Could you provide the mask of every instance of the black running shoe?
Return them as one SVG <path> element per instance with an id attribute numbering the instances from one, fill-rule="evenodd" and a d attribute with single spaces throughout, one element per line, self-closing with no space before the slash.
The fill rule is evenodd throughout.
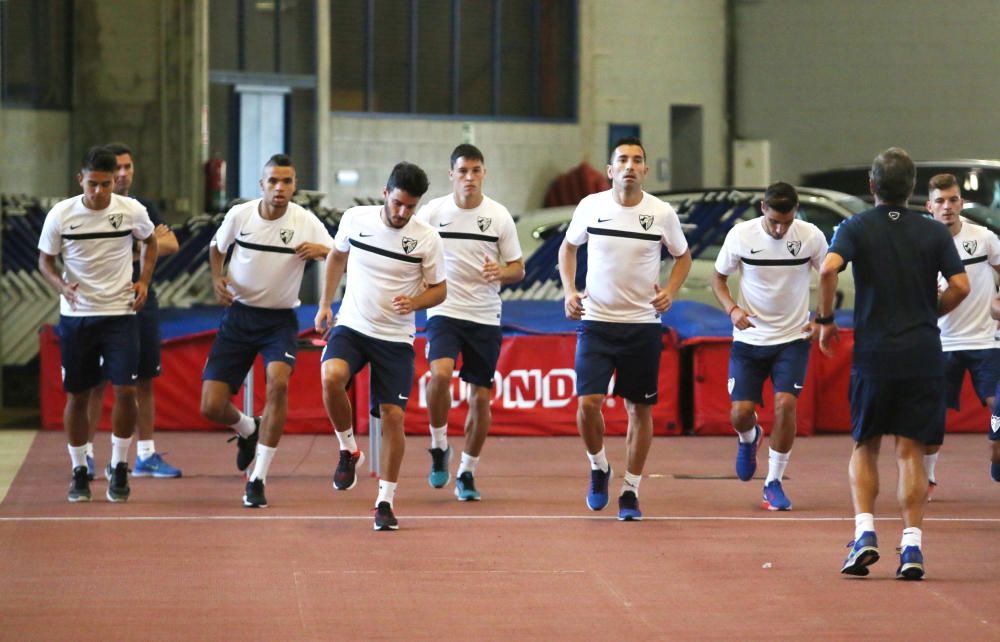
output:
<path id="1" fill-rule="evenodd" d="M 374 530 L 379 531 L 398 530 L 398 522 L 393 513 L 391 505 L 385 501 L 381 501 L 374 510 L 375 514 L 374 519 Z"/>
<path id="2" fill-rule="evenodd" d="M 69 502 L 75 503 L 80 502 L 90 502 L 92 498 L 89 482 L 90 479 L 87 466 L 78 466 L 73 469 L 71 482 L 69 486 L 67 498 Z"/>
<path id="3" fill-rule="evenodd" d="M 340 457 L 339 462 L 334 474 L 333 485 L 336 490 L 351 490 L 357 483 L 356 467 L 364 463 L 365 459 L 364 454 L 359 450 L 353 454 L 347 450 L 339 450 Z"/>
<path id="4" fill-rule="evenodd" d="M 128 481 L 129 472 L 127 463 L 121 460 L 114 468 L 110 479 L 108 483 L 106 494 L 107 499 L 112 502 L 124 502 L 128 500 L 130 493 L 130 489 Z"/>
<path id="5" fill-rule="evenodd" d="M 248 437 L 243 437 L 237 434 L 226 441 L 237 440 L 237 451 L 236 464 L 239 471 L 246 471 L 255 458 L 256 448 L 258 441 L 261 418 L 256 416 L 253 419 L 255 426 L 254 432 Z"/>
<path id="6" fill-rule="evenodd" d="M 264 491 L 264 484 L 263 480 L 258 478 L 252 481 L 247 482 L 243 499 L 243 505 L 247 507 L 256 508 L 262 508 L 268 506 Z"/>

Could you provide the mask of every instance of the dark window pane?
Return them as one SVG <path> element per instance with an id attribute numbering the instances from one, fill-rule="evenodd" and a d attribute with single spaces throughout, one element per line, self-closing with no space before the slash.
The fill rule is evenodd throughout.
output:
<path id="1" fill-rule="evenodd" d="M 493 37 L 493 0 L 463 0 L 460 4 L 460 16 L 459 79 L 460 85 L 458 114 L 483 115 L 492 113 L 493 75 L 492 57 Z"/>
<path id="2" fill-rule="evenodd" d="M 568 118 L 574 116 L 576 84 L 575 80 L 576 60 L 576 42 L 575 3 L 571 0 L 539 0 L 541 4 L 540 45 L 540 77 L 539 116 L 555 118 Z"/>
<path id="3" fill-rule="evenodd" d="M 316 91 L 311 90 L 292 90 L 288 106 L 293 125 L 288 150 L 295 164 L 298 189 L 316 190 L 318 185 L 316 166 L 317 151 L 316 110 Z"/>
<path id="4" fill-rule="evenodd" d="M 6 0 L 0 3 L 0 37 L 2 69 L 2 99 L 10 104 L 53 109 L 68 109 L 70 105 L 70 94 L 72 66 L 70 56 L 72 41 L 72 8 L 69 0 Z"/>
<path id="5" fill-rule="evenodd" d="M 226 70 L 235 71 L 240 69 L 238 58 L 238 46 L 240 34 L 238 27 L 239 21 L 239 2 L 232 0 L 218 0 L 209 3 L 209 23 L 210 27 L 209 48 L 209 68 L 215 70 Z"/>
<path id="6" fill-rule="evenodd" d="M 316 48 L 315 0 L 281 0 L 280 25 L 280 72 L 291 74 L 306 74 L 310 75 L 315 73 Z"/>
<path id="7" fill-rule="evenodd" d="M 275 67 L 275 5 L 274 0 L 242 0 L 244 15 L 244 29 L 243 40 L 244 66 L 243 71 L 271 73 L 277 71 Z"/>
<path id="8" fill-rule="evenodd" d="M 534 37 L 534 32 L 536 21 L 535 0 L 502 0 L 501 11 L 501 76 L 499 101 L 501 115 L 510 116 L 534 116 L 536 109 L 533 90 L 536 69 L 534 62 L 537 50 L 537 43 Z"/>
<path id="9" fill-rule="evenodd" d="M 377 112 L 409 112 L 410 48 L 410 0 L 375 0 L 374 39 L 374 91 L 372 109 Z"/>
<path id="10" fill-rule="evenodd" d="M 365 97 L 366 85 L 366 46 L 367 4 L 366 0 L 338 0 L 331 5 L 331 109 L 341 111 L 362 111 L 366 109 Z"/>
<path id="11" fill-rule="evenodd" d="M 417 47 L 418 45 L 416 102 L 418 113 L 433 114 L 451 114 L 451 86 L 452 80 L 451 65 L 452 29 L 451 0 L 423 0 L 418 3 Z"/>

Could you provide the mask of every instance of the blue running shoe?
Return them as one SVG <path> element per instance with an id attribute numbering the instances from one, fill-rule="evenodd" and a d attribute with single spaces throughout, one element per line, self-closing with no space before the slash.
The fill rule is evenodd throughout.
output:
<path id="1" fill-rule="evenodd" d="M 619 508 L 618 521 L 642 521 L 642 514 L 639 508 L 638 499 L 634 492 L 630 491 L 626 491 L 618 499 Z"/>
<path id="2" fill-rule="evenodd" d="M 590 486 L 587 497 L 587 505 L 590 510 L 595 511 L 599 511 L 606 507 L 609 501 L 608 488 L 609 482 L 612 476 L 612 469 L 609 463 L 608 471 L 604 472 L 599 469 L 592 469 Z"/>
<path id="3" fill-rule="evenodd" d="M 761 507 L 768 510 L 775 511 L 787 511 L 792 509 L 792 504 L 785 494 L 779 480 L 774 480 L 764 486 Z"/>
<path id="4" fill-rule="evenodd" d="M 994 462 L 991 465 L 991 476 L 994 481 L 1000 482 L 1000 463 Z"/>
<path id="5" fill-rule="evenodd" d="M 149 457 L 144 459 L 137 456 L 135 465 L 131 474 L 135 477 L 174 478 L 178 478 L 182 476 L 182 471 L 166 462 L 159 453 L 154 453 Z"/>
<path id="6" fill-rule="evenodd" d="M 879 560 L 879 556 L 876 533 L 872 531 L 865 531 L 859 538 L 847 544 L 851 550 L 842 568 L 841 573 L 856 576 L 866 576 L 870 573 L 868 567 L 875 563 Z"/>
<path id="7" fill-rule="evenodd" d="M 757 463 L 757 452 L 763 437 L 763 431 L 759 426 L 755 426 L 756 436 L 752 443 L 738 443 L 738 450 L 736 460 L 736 472 L 739 479 L 743 481 L 748 481 L 753 478 L 756 471 Z"/>
<path id="8" fill-rule="evenodd" d="M 471 472 L 466 471 L 456 477 L 455 486 L 455 495 L 459 501 L 480 501 L 481 497 L 479 491 L 475 488 L 474 476 Z"/>
<path id="9" fill-rule="evenodd" d="M 95 479 L 96 469 L 96 464 L 93 455 L 86 455 L 86 466 L 88 478 L 89 481 L 93 481 Z"/>
<path id="10" fill-rule="evenodd" d="M 432 448 L 428 450 L 432 458 L 432 464 L 428 479 L 430 486 L 437 488 L 442 488 L 447 485 L 451 478 L 449 470 L 450 457 L 452 451 L 450 445 L 446 451 L 439 448 Z"/>
<path id="11" fill-rule="evenodd" d="M 896 579 L 913 581 L 922 579 L 924 575 L 923 558 L 922 552 L 918 546 L 906 546 L 900 553 L 900 563 L 896 573 Z"/>

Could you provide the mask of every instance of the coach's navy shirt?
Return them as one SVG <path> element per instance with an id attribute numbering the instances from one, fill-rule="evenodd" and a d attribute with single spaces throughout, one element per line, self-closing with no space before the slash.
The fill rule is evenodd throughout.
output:
<path id="1" fill-rule="evenodd" d="M 943 375 L 943 361 L 937 318 L 937 277 L 939 272 L 947 278 L 965 271 L 950 235 L 944 225 L 917 212 L 894 206 L 881 205 L 851 217 L 840 225 L 833 238 L 830 249 L 852 265 L 855 282 L 854 338 L 853 369 L 864 375 L 891 378 L 938 376 Z"/>
<path id="2" fill-rule="evenodd" d="M 162 220 L 155 205 L 150 201 L 134 196 L 130 196 L 146 208 L 148 214 L 154 226 L 154 235 L 155 233 L 155 227 L 162 224 Z M 148 286 L 147 301 L 143 310 L 152 310 L 158 308 L 158 302 L 152 282 Z M 141 276 L 140 262 L 137 257 L 133 262 L 133 274 L 132 281 L 137 282 Z"/>

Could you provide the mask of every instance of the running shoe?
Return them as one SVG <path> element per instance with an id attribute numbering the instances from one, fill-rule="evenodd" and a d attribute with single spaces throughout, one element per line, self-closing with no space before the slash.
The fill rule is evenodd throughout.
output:
<path id="1" fill-rule="evenodd" d="M 475 486 L 475 482 L 473 473 L 469 471 L 465 471 L 456 477 L 455 486 L 455 495 L 459 501 L 480 501 L 481 497 L 479 492 Z"/>
<path id="2" fill-rule="evenodd" d="M 71 482 L 69 486 L 67 498 L 69 502 L 73 503 L 84 502 L 90 502 L 92 498 L 91 492 L 89 484 L 90 478 L 88 474 L 88 470 L 86 466 L 78 466 L 73 469 L 72 474 Z"/>
<path id="3" fill-rule="evenodd" d="M 922 579 L 924 575 L 923 556 L 919 546 L 905 546 L 900 552 L 900 564 L 896 572 L 896 579 L 913 581 Z"/>
<path id="4" fill-rule="evenodd" d="M 757 452 L 763 437 L 763 431 L 759 426 L 755 426 L 756 435 L 754 441 L 750 443 L 745 443 L 739 442 L 736 460 L 736 473 L 738 478 L 743 481 L 748 481 L 752 479 L 757 467 Z"/>
<path id="5" fill-rule="evenodd" d="M 618 521 L 642 521 L 642 514 L 639 508 L 638 500 L 636 494 L 632 491 L 625 491 L 618 499 L 619 508 Z"/>
<path id="6" fill-rule="evenodd" d="M 851 550 L 843 565 L 841 573 L 856 576 L 868 576 L 870 566 L 879 560 L 879 555 L 876 535 L 874 531 L 864 531 L 860 537 L 848 544 Z"/>
<path id="7" fill-rule="evenodd" d="M 432 448 L 428 450 L 432 458 L 431 468 L 428 477 L 428 481 L 431 486 L 435 488 L 442 488 L 447 485 L 450 480 L 449 464 L 450 462 L 451 450 L 450 446 L 445 450 L 438 448 Z"/>
<path id="8" fill-rule="evenodd" d="M 785 494 L 779 480 L 774 480 L 764 486 L 761 507 L 768 510 L 775 511 L 788 511 L 792 509 L 792 504 Z"/>
<path id="9" fill-rule="evenodd" d="M 374 510 L 374 523 L 373 527 L 375 531 L 381 531 L 398 530 L 398 522 L 393 513 L 391 505 L 385 501 L 381 501 Z"/>
<path id="10" fill-rule="evenodd" d="M 154 453 L 146 459 L 137 456 L 135 465 L 131 474 L 135 477 L 174 478 L 178 478 L 182 476 L 182 471 L 166 462 L 159 453 Z"/>
<path id="11" fill-rule="evenodd" d="M 602 510 L 608 504 L 609 498 L 608 490 L 609 482 L 612 476 L 612 469 L 610 463 L 607 472 L 596 469 L 591 469 L 591 479 L 587 497 L 587 505 L 590 510 L 595 511 Z"/>
<path id="12" fill-rule="evenodd" d="M 115 466 L 112 472 L 111 477 L 108 483 L 106 494 L 107 499 L 112 502 L 124 502 L 128 500 L 130 493 L 130 489 L 128 481 L 129 473 L 127 463 L 122 461 Z"/>
<path id="13" fill-rule="evenodd" d="M 365 459 L 363 452 L 359 450 L 353 453 L 348 450 L 339 450 L 339 462 L 336 468 L 333 479 L 333 487 L 337 490 L 347 491 L 353 488 L 357 482 L 356 467 L 364 463 Z"/>
<path id="14" fill-rule="evenodd" d="M 253 508 L 263 508 L 268 506 L 264 491 L 265 486 L 263 480 L 258 478 L 247 482 L 245 489 L 245 493 L 243 497 L 243 506 Z"/>

